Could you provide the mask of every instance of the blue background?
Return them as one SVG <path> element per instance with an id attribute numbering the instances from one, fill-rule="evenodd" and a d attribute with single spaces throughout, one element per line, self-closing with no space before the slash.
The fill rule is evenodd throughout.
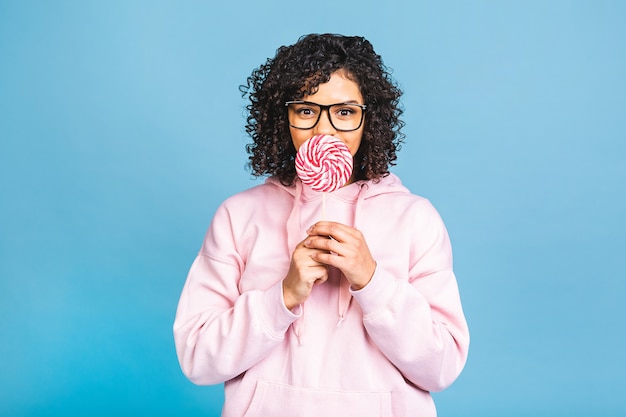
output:
<path id="1" fill-rule="evenodd" d="M 443 215 L 453 240 L 456 269 L 472 337 L 469 363 L 453 387 L 435 396 L 441 416 L 626 416 L 625 256 L 626 214 L 626 2 L 620 1 L 317 1 L 307 2 L 0 1 L 0 416 L 218 416 L 223 387 L 196 387 L 179 370 L 170 331 L 180 290 L 215 209 L 225 197 L 256 184 L 245 169 L 244 101 L 237 90 L 252 70 L 282 46 L 311 31 L 366 35 L 390 67 L 403 90 L 407 139 L 395 169 L 412 191 L 430 198 Z"/>

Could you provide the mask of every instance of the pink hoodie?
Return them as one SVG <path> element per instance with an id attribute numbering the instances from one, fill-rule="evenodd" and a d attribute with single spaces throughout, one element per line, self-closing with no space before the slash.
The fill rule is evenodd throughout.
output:
<path id="1" fill-rule="evenodd" d="M 360 181 L 322 197 L 298 182 L 292 187 L 285 187 L 274 179 L 229 198 L 218 209 L 183 289 L 174 326 L 175 343 L 182 370 L 194 383 L 207 385 L 225 382 L 225 401 L 222 415 L 226 417 L 435 416 L 436 412 L 429 391 L 443 390 L 456 379 L 465 364 L 469 343 L 469 335 L 453 270 L 449 238 L 438 213 L 427 200 L 411 194 L 393 174 L 378 182 Z M 354 226 L 363 233 L 377 265 L 373 278 L 365 288 L 354 292 L 338 270 L 331 268 L 328 281 L 315 287 L 305 304 L 291 311 L 283 305 L 282 281 L 287 272 L 295 245 L 306 237 L 307 228 L 322 217 Z"/>

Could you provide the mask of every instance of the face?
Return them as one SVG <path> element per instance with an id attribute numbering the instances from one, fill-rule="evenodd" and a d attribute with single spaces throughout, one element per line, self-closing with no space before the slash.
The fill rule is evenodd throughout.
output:
<path id="1" fill-rule="evenodd" d="M 344 71 L 340 70 L 332 74 L 328 82 L 319 85 L 317 91 L 311 95 L 305 95 L 302 100 L 316 103 L 322 105 L 328 105 L 338 103 L 349 103 L 364 104 L 362 96 L 356 83 L 348 78 Z M 312 129 L 304 130 L 296 129 L 290 126 L 290 132 L 292 140 L 296 150 L 309 138 L 315 135 L 320 134 L 332 135 L 345 143 L 353 156 L 355 155 L 359 148 L 363 134 L 364 122 L 358 130 L 345 132 L 336 130 L 330 122 L 327 111 L 322 112 L 319 122 Z"/>

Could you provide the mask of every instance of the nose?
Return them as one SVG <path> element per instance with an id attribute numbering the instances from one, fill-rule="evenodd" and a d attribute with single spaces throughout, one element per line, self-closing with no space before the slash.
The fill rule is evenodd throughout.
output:
<path id="1" fill-rule="evenodd" d="M 323 134 L 332 135 L 337 132 L 330 121 L 329 109 L 325 109 L 321 111 L 320 118 L 318 122 L 315 127 L 315 134 Z"/>

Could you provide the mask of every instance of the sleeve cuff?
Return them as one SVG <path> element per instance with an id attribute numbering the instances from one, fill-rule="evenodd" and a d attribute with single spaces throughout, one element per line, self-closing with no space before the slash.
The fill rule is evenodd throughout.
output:
<path id="1" fill-rule="evenodd" d="M 373 314 L 383 309 L 390 304 L 398 284 L 392 276 L 377 266 L 373 276 L 369 283 L 360 290 L 354 290 L 350 289 L 350 291 L 359 304 L 365 316 Z"/>
<path id="2" fill-rule="evenodd" d="M 277 337 L 282 337 L 290 325 L 301 316 L 301 307 L 299 306 L 293 309 L 294 311 L 287 309 L 284 303 L 282 288 L 282 281 L 280 281 L 262 293 L 264 294 L 260 299 L 263 308 L 261 310 L 265 313 L 263 319 L 264 327 L 272 334 Z"/>

